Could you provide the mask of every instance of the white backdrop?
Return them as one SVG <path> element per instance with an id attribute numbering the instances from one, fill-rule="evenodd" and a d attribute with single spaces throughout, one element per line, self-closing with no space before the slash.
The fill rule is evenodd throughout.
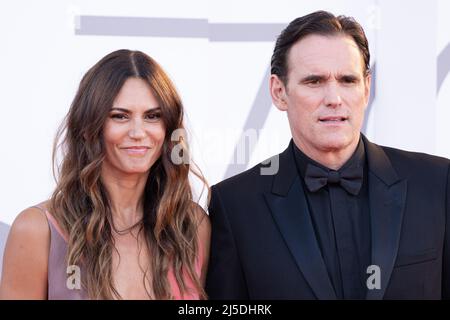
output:
<path id="1" fill-rule="evenodd" d="M 82 76 L 88 68 L 109 52 L 122 48 L 142 50 L 155 58 L 171 76 L 181 95 L 185 106 L 195 161 L 199 164 L 210 184 L 241 171 L 282 150 L 287 146 L 290 136 L 286 116 L 271 105 L 268 94 L 267 74 L 276 34 L 292 19 L 319 9 L 355 17 L 365 28 L 370 44 L 375 74 L 374 95 L 365 129 L 366 134 L 374 142 L 399 148 L 450 157 L 450 127 L 447 123 L 450 116 L 450 21 L 450 2 L 445 0 L 409 1 L 405 0 L 321 1 L 291 0 L 196 0 L 192 1 L 174 0 L 159 1 L 139 0 L 118 1 L 104 0 L 91 1 L 85 0 L 16 0 L 2 3 L 0 13 L 0 140 L 0 258 L 9 226 L 21 210 L 48 198 L 54 186 L 51 168 L 51 150 L 56 129 L 68 109 Z M 249 136 L 253 134 L 249 129 L 255 129 L 254 146 L 246 159 L 232 161 L 236 146 L 243 132 Z"/>

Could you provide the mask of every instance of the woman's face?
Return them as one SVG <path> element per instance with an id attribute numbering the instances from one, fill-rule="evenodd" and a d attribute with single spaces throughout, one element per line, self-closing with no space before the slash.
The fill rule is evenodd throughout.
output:
<path id="1" fill-rule="evenodd" d="M 114 101 L 104 127 L 103 135 L 106 152 L 106 157 L 102 168 L 116 173 L 127 174 L 147 173 L 154 163 L 160 157 L 165 135 L 165 128 L 161 116 L 161 110 L 149 86 L 144 80 L 137 78 L 128 78 L 124 84 L 119 93 Z"/>

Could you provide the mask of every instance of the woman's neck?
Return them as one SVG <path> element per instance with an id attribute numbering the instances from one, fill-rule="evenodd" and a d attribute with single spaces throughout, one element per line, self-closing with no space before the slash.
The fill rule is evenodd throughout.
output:
<path id="1" fill-rule="evenodd" d="M 140 174 L 126 174 L 115 172 L 106 168 L 102 169 L 102 181 L 109 195 L 113 220 L 116 228 L 123 229 L 132 226 L 141 220 L 143 215 L 143 207 L 144 191 L 146 183 L 148 177 L 148 173 Z"/>

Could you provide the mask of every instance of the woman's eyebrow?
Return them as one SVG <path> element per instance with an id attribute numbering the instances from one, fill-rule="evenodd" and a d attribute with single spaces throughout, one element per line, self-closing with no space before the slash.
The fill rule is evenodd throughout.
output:
<path id="1" fill-rule="evenodd" d="M 120 107 L 114 107 L 109 111 L 117 111 L 129 113 L 132 113 L 132 111 L 128 109 Z M 145 111 L 144 113 L 146 113 L 158 111 L 162 108 L 159 107 L 154 107 L 156 108 L 151 108 Z"/>

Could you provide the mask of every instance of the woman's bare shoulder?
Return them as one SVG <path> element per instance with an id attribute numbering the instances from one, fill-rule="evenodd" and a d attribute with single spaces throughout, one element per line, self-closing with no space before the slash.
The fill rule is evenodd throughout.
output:
<path id="1" fill-rule="evenodd" d="M 43 202 L 38 205 L 30 207 L 20 212 L 14 221 L 9 232 L 18 236 L 28 238 L 42 237 L 43 236 L 50 235 L 50 232 L 46 216 L 44 210 L 47 210 L 47 202 Z"/>
<path id="2" fill-rule="evenodd" d="M 12 299 L 44 299 L 46 296 L 46 291 L 48 259 L 50 240 L 50 230 L 45 214 L 41 209 L 34 207 L 29 207 L 21 212 L 14 221 L 10 229 L 4 253 L 2 280 L 0 290 L 0 294 L 1 298 Z"/>
<path id="3" fill-rule="evenodd" d="M 194 215 L 195 220 L 199 228 L 205 228 L 210 229 L 210 223 L 209 216 L 205 210 L 198 204 L 196 202 L 192 202 L 193 209 Z"/>
<path id="4" fill-rule="evenodd" d="M 211 226 L 209 217 L 205 210 L 201 206 L 196 203 L 193 204 L 194 207 L 195 217 L 197 225 L 197 237 L 199 244 L 201 253 L 200 254 L 201 259 L 200 274 L 200 280 L 203 286 L 205 284 L 209 258 L 210 245 L 211 231 Z"/>

